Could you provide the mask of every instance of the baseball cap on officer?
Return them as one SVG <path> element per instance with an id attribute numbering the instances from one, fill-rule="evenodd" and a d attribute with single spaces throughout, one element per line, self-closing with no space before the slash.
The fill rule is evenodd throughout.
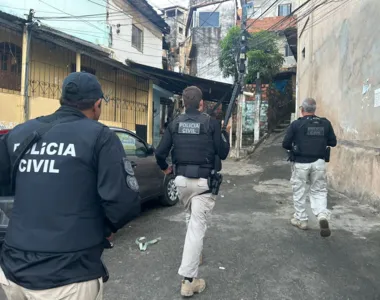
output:
<path id="1" fill-rule="evenodd" d="M 64 79 L 62 87 L 62 99 L 67 103 L 76 104 L 80 104 L 81 102 L 96 101 L 100 99 L 103 99 L 108 102 L 105 98 L 99 82 L 95 76 L 89 73 L 85 72 L 75 72 L 70 74 Z"/>

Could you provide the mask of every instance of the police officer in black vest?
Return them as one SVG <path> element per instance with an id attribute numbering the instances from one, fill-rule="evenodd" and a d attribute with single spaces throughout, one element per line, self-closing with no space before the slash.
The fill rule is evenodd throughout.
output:
<path id="1" fill-rule="evenodd" d="M 178 273 L 183 277 L 181 292 L 182 296 L 189 297 L 196 293 L 202 292 L 205 288 L 205 280 L 196 278 L 198 274 L 198 269 L 203 247 L 203 240 L 207 227 L 207 218 L 214 206 L 217 192 L 213 194 L 210 187 L 214 181 L 213 171 L 220 171 L 221 165 L 219 161 L 227 158 L 230 148 L 227 132 L 221 132 L 221 127 L 217 120 L 213 119 L 208 115 L 200 112 L 203 107 L 202 93 L 199 88 L 192 86 L 183 90 L 183 99 L 186 110 L 185 114 L 178 116 L 168 127 L 156 151 L 156 158 L 158 164 L 165 174 L 169 174 L 173 171 L 166 161 L 167 156 L 172 149 L 172 161 L 176 177 L 175 181 L 179 194 L 180 200 L 189 213 L 188 228 L 183 253 L 182 262 Z M 219 166 L 214 165 L 216 161 Z"/>
<path id="2" fill-rule="evenodd" d="M 325 118 L 315 116 L 316 106 L 316 102 L 313 98 L 308 98 L 303 101 L 301 108 L 302 117 L 291 124 L 283 141 L 283 147 L 290 151 L 290 160 L 293 162 L 291 184 L 292 182 L 295 212 L 294 217 L 290 220 L 292 225 L 304 230 L 308 229 L 308 216 L 306 212 L 306 202 L 308 186 L 306 182 L 310 182 L 310 189 L 309 196 L 312 210 L 319 222 L 321 231 L 320 232 L 321 236 L 326 237 L 330 236 L 331 232 L 329 226 L 330 212 L 327 208 L 327 192 L 326 169 L 326 164 L 329 160 L 330 152 L 330 147 L 336 147 L 337 140 L 331 123 Z"/>
<path id="3" fill-rule="evenodd" d="M 84 72 L 72 73 L 63 81 L 61 107 L 51 115 L 38 118 L 17 126 L 6 136 L 5 142 L 10 157 L 16 171 L 12 172 L 15 194 L 14 208 L 2 249 L 0 261 L 0 282 L 9 299 L 48 299 L 89 300 L 102 299 L 103 279 L 107 276 L 107 272 L 101 260 L 104 244 L 105 232 L 110 231 L 115 232 L 140 213 L 138 186 L 131 165 L 127 160 L 122 144 L 113 131 L 96 121 L 100 118 L 102 101 L 105 101 L 101 87 L 95 76 Z"/>

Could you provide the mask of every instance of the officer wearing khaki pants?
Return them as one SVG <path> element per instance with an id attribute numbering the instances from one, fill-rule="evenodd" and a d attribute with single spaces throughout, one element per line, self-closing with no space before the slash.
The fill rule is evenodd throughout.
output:
<path id="1" fill-rule="evenodd" d="M 216 162 L 227 158 L 230 147 L 228 140 L 229 126 L 226 131 L 222 131 L 219 122 L 208 115 L 200 112 L 203 108 L 202 92 L 199 88 L 192 86 L 183 90 L 183 100 L 186 109 L 185 113 L 176 118 L 168 127 L 156 151 L 156 158 L 158 164 L 165 174 L 170 174 L 174 170 L 167 164 L 166 159 L 171 149 L 173 149 L 172 158 L 175 168 L 174 172 L 176 176 L 175 183 L 178 189 L 180 200 L 187 212 L 188 225 L 183 252 L 182 262 L 178 272 L 182 277 L 181 296 L 190 297 L 196 293 L 200 293 L 207 287 L 204 279 L 198 279 L 198 268 L 203 246 L 203 241 L 207 227 L 207 218 L 215 206 L 215 197 L 209 188 L 209 180 L 213 170 L 217 171 Z"/>
<path id="2" fill-rule="evenodd" d="M 315 115 L 316 109 L 316 101 L 311 98 L 306 98 L 302 104 L 301 108 L 302 117 L 292 123 L 287 131 L 283 141 L 283 147 L 291 152 L 292 170 L 291 184 L 292 184 L 295 213 L 291 221 L 292 225 L 303 230 L 308 229 L 308 216 L 306 212 L 306 199 L 309 195 L 313 213 L 318 219 L 320 227 L 320 233 L 322 237 L 327 237 L 331 235 L 329 221 L 331 213 L 327 208 L 327 194 L 326 165 L 325 160 L 329 162 L 329 147 L 335 147 L 337 144 L 337 139 L 330 121 L 325 118 L 319 117 Z M 308 188 L 307 182 L 310 182 L 310 188 Z"/>

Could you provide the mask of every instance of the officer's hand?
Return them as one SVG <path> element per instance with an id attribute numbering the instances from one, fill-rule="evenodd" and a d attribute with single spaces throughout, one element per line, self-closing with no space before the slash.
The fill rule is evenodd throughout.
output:
<path id="1" fill-rule="evenodd" d="M 231 119 L 230 119 L 226 127 L 226 132 L 229 133 L 231 129 Z M 222 121 L 222 128 L 224 124 L 224 121 Z"/>
<path id="2" fill-rule="evenodd" d="M 168 175 L 172 173 L 173 171 L 172 167 L 170 166 L 165 170 L 163 170 L 163 173 L 166 175 Z"/>

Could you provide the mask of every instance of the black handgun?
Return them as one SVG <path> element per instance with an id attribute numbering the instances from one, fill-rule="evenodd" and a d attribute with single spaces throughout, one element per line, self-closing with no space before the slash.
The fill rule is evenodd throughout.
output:
<path id="1" fill-rule="evenodd" d="M 331 148 L 332 147 L 327 147 L 325 153 L 325 162 L 328 162 L 326 163 L 330 162 Z"/>

